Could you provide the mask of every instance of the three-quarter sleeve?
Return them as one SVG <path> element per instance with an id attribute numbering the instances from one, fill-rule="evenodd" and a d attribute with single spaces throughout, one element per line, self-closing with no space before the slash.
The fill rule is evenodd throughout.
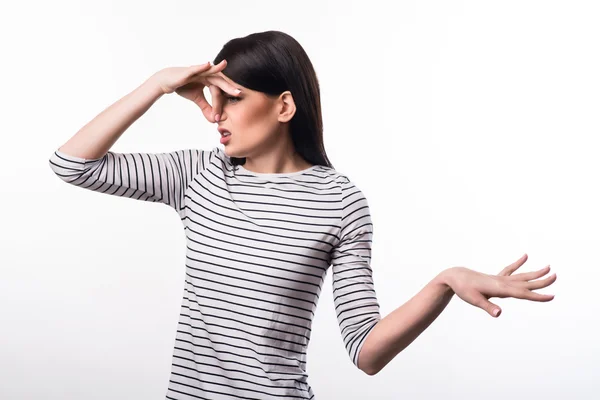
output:
<path id="1" fill-rule="evenodd" d="M 210 151 L 195 149 L 188 149 L 162 153 L 127 153 L 107 152 L 103 157 L 94 159 L 86 159 L 66 154 L 56 149 L 49 159 L 49 165 L 56 175 L 66 182 L 86 189 L 102 193 L 139 200 L 153 202 L 162 202 L 180 212 L 183 206 L 185 190 L 194 177 L 206 167 L 210 161 Z"/>
<path id="2" fill-rule="evenodd" d="M 361 191 L 350 180 L 346 179 L 341 185 L 342 195 L 341 203 L 342 207 L 340 238 L 337 244 L 333 247 L 331 255 L 333 298 L 338 322 L 345 347 L 353 363 L 358 367 L 358 356 L 368 334 L 381 318 L 378 302 L 376 296 L 371 266 L 371 253 L 373 233 L 373 228 L 367 200 Z"/>

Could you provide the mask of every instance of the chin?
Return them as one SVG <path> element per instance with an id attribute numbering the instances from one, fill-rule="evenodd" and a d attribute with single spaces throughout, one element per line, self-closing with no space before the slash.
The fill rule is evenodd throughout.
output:
<path id="1" fill-rule="evenodd" d="M 247 156 L 243 154 L 243 153 L 232 148 L 231 145 L 228 145 L 223 147 L 224 153 L 229 157 L 231 157 L 242 158 Z"/>

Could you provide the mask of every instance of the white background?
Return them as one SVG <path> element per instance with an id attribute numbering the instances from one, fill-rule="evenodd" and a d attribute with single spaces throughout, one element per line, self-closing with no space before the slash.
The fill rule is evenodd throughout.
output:
<path id="1" fill-rule="evenodd" d="M 600 394 L 598 282 L 600 233 L 599 147 L 600 119 L 600 7 L 596 1 L 261 1 L 106 1 L 98 2 L 55 1 L 13 2 L 1 9 L 0 23 L 2 41 L 0 142 L 1 147 L 0 399 L 164 399 L 184 282 L 185 236 L 177 214 L 164 205 L 99 194 L 65 184 L 49 168 L 48 157 L 83 125 L 162 67 L 209 62 L 228 39 L 270 29 L 286 31 L 302 44 L 314 64 L 321 85 L 326 150 L 335 168 L 349 177 L 367 195 L 374 224 L 373 271 L 383 317 L 408 300 L 443 269 L 459 265 L 494 274 L 526 252 L 529 256 L 524 272 L 551 265 L 559 280 L 543 292 L 557 295 L 550 304 L 511 299 L 492 299 L 504 309 L 498 320 L 455 297 L 436 322 L 377 375 L 370 377 L 354 367 L 343 346 L 332 303 L 330 274 L 324 284 L 308 352 L 308 374 L 317 399 L 596 399 Z M 158 152 L 219 146 L 219 135 L 194 104 L 173 94 L 161 98 L 111 149 L 121 152 Z"/>

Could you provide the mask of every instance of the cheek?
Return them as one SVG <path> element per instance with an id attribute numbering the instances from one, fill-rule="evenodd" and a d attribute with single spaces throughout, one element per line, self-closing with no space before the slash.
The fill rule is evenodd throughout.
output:
<path id="1" fill-rule="evenodd" d="M 269 136 L 271 132 L 275 129 L 277 120 L 270 107 L 266 107 L 261 105 L 262 106 L 247 107 L 241 108 L 235 111 L 236 125 L 247 134 L 245 136 L 260 140 L 262 138 Z"/>

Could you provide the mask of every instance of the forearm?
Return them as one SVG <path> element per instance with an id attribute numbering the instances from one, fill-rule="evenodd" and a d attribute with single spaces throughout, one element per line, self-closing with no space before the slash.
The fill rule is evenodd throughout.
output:
<path id="1" fill-rule="evenodd" d="M 404 304 L 379 321 L 367 337 L 359 355 L 359 368 L 372 376 L 385 367 L 394 357 L 409 345 L 440 315 L 455 294 L 446 283 L 444 271 L 427 284 L 421 291 Z"/>
<path id="2" fill-rule="evenodd" d="M 126 129 L 140 117 L 162 96 L 163 92 L 159 85 L 151 77 L 134 90 L 104 110 L 82 128 L 58 150 L 70 155 L 88 159 L 100 158 L 105 155 Z"/>

